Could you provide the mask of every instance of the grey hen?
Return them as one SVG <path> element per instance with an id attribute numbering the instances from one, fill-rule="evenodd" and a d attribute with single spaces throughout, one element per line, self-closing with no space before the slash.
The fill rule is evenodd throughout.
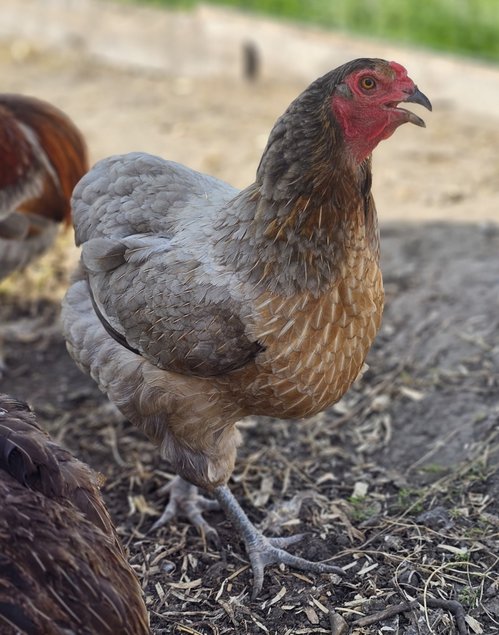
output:
<path id="1" fill-rule="evenodd" d="M 311 416 L 339 400 L 357 376 L 380 324 L 383 302 L 376 212 L 371 192 L 370 154 L 375 146 L 405 121 L 424 126 L 422 119 L 397 105 L 401 102 L 415 102 L 430 108 L 430 103 L 397 63 L 361 58 L 338 68 L 317 80 L 293 102 L 273 128 L 253 184 L 240 192 L 221 181 L 160 158 L 138 153 L 109 158 L 97 164 L 75 189 L 73 203 L 76 242 L 82 246 L 81 267 L 64 301 L 63 322 L 69 352 L 84 371 L 90 374 L 119 409 L 157 444 L 178 475 L 170 488 L 170 501 L 156 527 L 167 522 L 180 510 L 205 532 L 214 533 L 201 514 L 213 504 L 198 496 L 194 485 L 212 492 L 245 541 L 254 573 L 254 596 L 262 588 L 264 567 L 275 561 L 318 572 L 342 572 L 337 567 L 298 558 L 282 549 L 301 537 L 267 539 L 252 525 L 226 486 L 232 471 L 240 438 L 235 422 L 249 414 L 291 418 Z"/>

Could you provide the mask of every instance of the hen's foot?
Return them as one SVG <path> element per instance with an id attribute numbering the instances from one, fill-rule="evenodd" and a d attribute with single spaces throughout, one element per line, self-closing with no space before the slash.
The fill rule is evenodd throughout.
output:
<path id="1" fill-rule="evenodd" d="M 321 562 L 313 562 L 289 553 L 284 548 L 303 539 L 306 534 L 299 534 L 294 536 L 278 538 L 267 538 L 253 525 L 227 486 L 220 486 L 213 491 L 215 496 L 234 526 L 240 533 L 244 541 L 253 572 L 253 586 L 252 599 L 256 598 L 263 586 L 264 570 L 266 565 L 283 563 L 301 570 L 319 573 L 334 573 L 338 575 L 346 574 L 341 568 Z"/>
<path id="2" fill-rule="evenodd" d="M 169 493 L 169 501 L 164 510 L 162 516 L 152 525 L 152 530 L 156 530 L 170 522 L 174 517 L 179 516 L 187 518 L 198 530 L 202 536 L 203 534 L 209 541 L 218 542 L 218 536 L 217 532 L 202 516 L 203 512 L 219 509 L 219 505 L 217 501 L 205 498 L 199 494 L 197 487 L 178 476 L 159 490 L 160 494 L 164 494 Z"/>

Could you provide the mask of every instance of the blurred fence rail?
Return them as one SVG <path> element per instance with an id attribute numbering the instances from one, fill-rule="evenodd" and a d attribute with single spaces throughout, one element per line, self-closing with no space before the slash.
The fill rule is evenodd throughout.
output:
<path id="1" fill-rule="evenodd" d="M 96 0 L 3 0 L 0 10 L 0 39 L 10 42 L 19 49 L 27 45 L 64 52 L 69 50 L 113 64 L 180 76 L 243 77 L 248 50 L 256 57 L 259 75 L 266 79 L 286 77 L 306 82 L 349 59 L 364 56 L 395 59 L 410 68 L 411 76 L 417 77 L 437 107 L 440 100 L 446 106 L 490 116 L 499 116 L 499 68 L 417 49 L 405 49 L 375 40 L 368 40 L 312 27 L 302 27 L 215 7 L 202 5 L 190 11 L 170 10 Z"/>

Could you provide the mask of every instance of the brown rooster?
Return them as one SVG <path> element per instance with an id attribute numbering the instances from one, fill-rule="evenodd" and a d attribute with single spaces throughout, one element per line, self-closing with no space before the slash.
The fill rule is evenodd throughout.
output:
<path id="1" fill-rule="evenodd" d="M 104 635 L 145 635 L 149 633 L 148 618 L 139 583 L 127 562 L 112 522 L 100 495 L 96 473 L 52 441 L 37 425 L 35 417 L 26 405 L 4 395 L 0 395 L 0 497 L 1 501 L 0 526 L 0 632 L 5 635 L 62 635 L 66 633 L 98 633 Z"/>
<path id="2" fill-rule="evenodd" d="M 14 271 L 22 268 L 50 247 L 56 236 L 59 222 L 70 223 L 70 196 L 75 185 L 88 169 L 86 145 L 80 132 L 65 114 L 50 104 L 31 97 L 14 94 L 0 94 L 0 281 Z"/>
<path id="3" fill-rule="evenodd" d="M 377 220 L 371 189 L 371 151 L 405 122 L 425 126 L 420 118 L 397 104 L 411 101 L 431 109 L 431 105 L 398 63 L 375 59 L 357 59 L 334 70 L 312 83 L 290 106 L 274 126 L 253 183 L 241 192 L 218 180 L 156 157 L 137 153 L 112 157 L 98 163 L 75 189 L 73 210 L 77 244 L 82 245 L 81 268 L 64 301 L 63 324 L 70 354 L 128 418 L 156 442 L 178 475 L 170 487 L 170 500 L 156 528 L 181 511 L 203 532 L 214 532 L 201 515 L 214 504 L 196 494 L 198 486 L 213 494 L 243 538 L 254 574 L 254 597 L 262 587 L 265 565 L 281 562 L 314 572 L 342 572 L 335 567 L 295 557 L 283 548 L 301 537 L 267 538 L 253 526 L 227 487 L 240 438 L 235 422 L 249 414 L 298 419 L 320 412 L 339 399 L 356 378 L 379 327 L 383 305 Z"/>

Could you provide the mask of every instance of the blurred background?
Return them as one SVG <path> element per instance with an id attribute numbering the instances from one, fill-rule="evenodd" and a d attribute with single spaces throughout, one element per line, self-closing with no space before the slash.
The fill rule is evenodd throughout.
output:
<path id="1" fill-rule="evenodd" d="M 351 58 L 373 56 L 394 59 L 406 66 L 411 77 L 432 100 L 434 114 L 423 114 L 429 129 L 423 134 L 407 126 L 375 152 L 375 185 L 381 218 L 474 220 L 495 218 L 499 168 L 496 150 L 499 89 L 499 9 L 494 0 L 430 0 L 424 4 L 394 0 L 314 0 L 305 3 L 294 0 L 258 0 L 215 2 L 148 0 L 108 2 L 101 0 L 3 0 L 0 24 L 0 67 L 3 91 L 35 94 L 65 109 L 86 135 L 92 160 L 128 150 L 146 150 L 190 165 L 243 187 L 251 182 L 271 126 L 289 103 L 313 79 Z"/>
<path id="2" fill-rule="evenodd" d="M 424 4 L 394 0 L 313 0 L 306 3 L 295 0 L 254 0 L 205 3 L 161 0 L 2 0 L 0 27 L 0 68 L 3 91 L 33 94 L 56 104 L 73 118 L 87 139 L 91 162 L 114 153 L 142 150 L 173 159 L 242 187 L 251 183 L 271 127 L 290 102 L 316 77 L 354 57 L 383 57 L 403 64 L 434 105 L 434 113 L 421 113 L 429 126 L 424 133 L 408 125 L 376 150 L 374 160 L 374 190 L 381 220 L 479 222 L 498 220 L 497 197 L 499 189 L 499 129 L 499 10 L 494 0 L 430 0 Z"/>
<path id="3" fill-rule="evenodd" d="M 406 0 L 313 0 L 306 2 L 298 0 L 216 0 L 210 4 L 217 4 L 263 15 L 272 15 L 288 21 L 320 25 L 327 28 L 412 44 L 429 47 L 433 49 L 468 55 L 474 55 L 495 61 L 499 60 L 499 10 L 494 0 L 430 0 L 425 3 L 416 3 Z M 194 0 L 139 0 L 139 2 L 168 7 L 192 8 L 200 4 Z"/>

